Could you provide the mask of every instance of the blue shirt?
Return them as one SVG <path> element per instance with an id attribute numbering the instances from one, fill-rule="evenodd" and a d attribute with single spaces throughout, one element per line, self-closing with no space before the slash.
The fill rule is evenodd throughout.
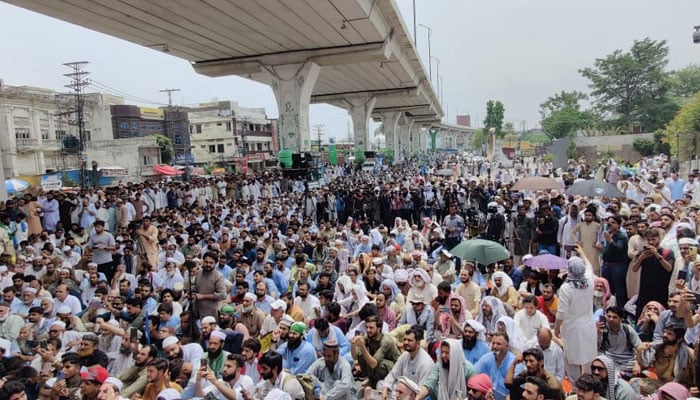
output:
<path id="1" fill-rule="evenodd" d="M 341 329 L 336 326 L 332 325 L 329 328 L 334 330 L 337 342 L 340 350 L 339 351 L 340 355 L 343 356 L 350 353 L 350 344 L 346 337 L 343 333 Z M 313 328 L 306 334 L 306 341 L 312 344 L 314 343 L 313 338 L 317 332 L 317 328 Z M 328 340 L 328 336 L 324 337 L 320 337 L 321 344 L 320 348 L 314 348 L 318 353 L 322 353 L 323 349 L 323 344 Z"/>
<path id="2" fill-rule="evenodd" d="M 224 264 L 222 268 L 221 263 L 217 263 L 215 266 L 215 270 L 220 272 L 224 278 L 228 279 L 230 274 L 233 270 L 228 264 Z"/>
<path id="3" fill-rule="evenodd" d="M 485 373 L 491 378 L 493 385 L 493 392 L 496 400 L 506 400 L 506 398 L 510 392 L 505 385 L 505 378 L 509 368 L 515 358 L 515 356 L 510 352 L 507 353 L 500 366 L 497 365 L 495 356 L 491 351 L 480 359 L 475 366 L 477 373 Z M 517 364 L 515 371 L 516 375 L 521 372 L 523 368 L 522 364 Z"/>
<path id="4" fill-rule="evenodd" d="M 313 346 L 308 342 L 302 338 L 302 343 L 296 349 L 292 350 L 288 348 L 288 342 L 281 345 L 276 351 L 283 357 L 283 368 L 289 370 L 291 374 L 296 374 L 306 372 L 311 365 L 316 359 L 316 352 Z"/>
<path id="5" fill-rule="evenodd" d="M 475 346 L 470 350 L 463 347 L 463 352 L 466 360 L 476 365 L 480 358 L 491 351 L 487 343 L 481 340 L 477 340 Z"/>
<path id="6" fill-rule="evenodd" d="M 684 191 L 683 190 L 686 182 L 682 179 L 678 179 L 674 181 L 673 179 L 669 179 L 665 182 L 671 193 L 671 200 L 674 201 L 681 199 L 683 199 L 684 195 Z"/>

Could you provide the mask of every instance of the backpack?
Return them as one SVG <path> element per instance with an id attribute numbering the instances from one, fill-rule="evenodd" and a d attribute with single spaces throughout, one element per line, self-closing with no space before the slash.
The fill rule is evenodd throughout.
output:
<path id="1" fill-rule="evenodd" d="M 304 400 L 315 400 L 316 398 L 314 392 L 317 383 L 315 379 L 312 375 L 308 374 L 301 373 L 294 375 L 288 373 L 283 382 L 285 385 L 289 379 L 293 378 L 297 380 L 301 386 L 303 390 L 305 395 Z"/>
<path id="2" fill-rule="evenodd" d="M 624 323 L 621 323 L 621 328 L 625 334 L 626 342 L 628 351 L 635 352 L 632 342 L 631 337 L 631 331 L 632 327 Z M 603 336 L 600 351 L 606 351 L 609 345 L 609 341 L 608 337 L 609 333 L 607 327 L 603 333 Z"/>

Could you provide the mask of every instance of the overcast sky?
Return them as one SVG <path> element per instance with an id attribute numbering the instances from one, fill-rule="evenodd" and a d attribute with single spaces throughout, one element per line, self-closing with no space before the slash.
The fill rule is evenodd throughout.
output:
<path id="1" fill-rule="evenodd" d="M 587 81 L 580 76 L 578 69 L 592 65 L 596 57 L 603 57 L 616 49 L 628 49 L 634 40 L 647 37 L 667 40 L 670 50 L 670 68 L 677 68 L 700 62 L 700 44 L 692 44 L 693 25 L 700 25 L 700 0 L 590 0 L 586 1 L 544 0 L 416 0 L 417 22 L 432 27 L 432 55 L 440 59 L 440 73 L 443 77 L 445 109 L 451 123 L 457 114 L 472 114 L 472 124 L 480 125 L 485 116 L 485 103 L 490 99 L 501 100 L 505 106 L 505 119 L 513 122 L 519 130 L 524 121 L 528 129 L 537 125 L 539 104 L 549 96 L 561 90 L 588 90 Z M 242 106 L 267 108 L 269 117 L 277 117 L 276 103 L 272 92 L 267 86 L 236 77 L 213 78 L 197 75 L 186 61 L 155 51 L 0 2 L 0 77 L 7 85 L 27 85 L 62 90 L 68 79 L 61 75 L 69 71 L 60 64 L 71 61 L 90 61 L 88 68 L 94 81 L 135 97 L 126 97 L 126 103 L 167 102 L 167 96 L 158 90 L 166 88 L 182 89 L 174 95 L 175 103 L 189 105 L 214 99 L 238 101 Z M 350 118 L 344 110 L 324 105 L 313 105 L 311 112 L 311 124 L 324 123 L 330 136 L 345 138 Z M 412 0 L 396 0 L 410 32 L 413 27 Z M 428 63 L 427 29 L 418 27 L 418 48 L 427 69 Z"/>

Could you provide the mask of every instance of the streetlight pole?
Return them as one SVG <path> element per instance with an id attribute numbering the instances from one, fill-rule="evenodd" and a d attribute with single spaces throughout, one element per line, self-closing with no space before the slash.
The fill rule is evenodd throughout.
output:
<path id="1" fill-rule="evenodd" d="M 436 61 L 436 83 L 435 83 L 438 96 L 439 98 L 440 96 L 440 75 L 439 73 L 440 59 L 436 57 L 430 57 Z"/>
<path id="2" fill-rule="evenodd" d="M 431 84 L 432 84 L 432 63 L 431 58 L 432 60 L 431 49 L 431 41 L 432 29 L 429 27 L 423 24 L 418 24 L 423 28 L 427 29 L 428 35 L 428 40 L 429 60 L 429 76 Z"/>
<path id="3" fill-rule="evenodd" d="M 416 48 L 416 53 L 417 51 L 417 46 L 418 46 L 417 41 L 417 37 L 416 14 L 416 2 L 417 1 L 413 0 L 412 5 L 413 3 L 413 28 L 414 40 L 414 44 Z"/>

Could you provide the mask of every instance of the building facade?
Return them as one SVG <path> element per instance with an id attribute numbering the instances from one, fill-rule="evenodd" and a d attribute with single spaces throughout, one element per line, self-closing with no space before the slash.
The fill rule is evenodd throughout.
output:
<path id="1" fill-rule="evenodd" d="M 169 138 L 172 142 L 175 159 L 181 158 L 189 153 L 189 131 L 188 112 L 183 109 L 175 109 L 143 107 L 132 105 L 113 105 L 111 111 L 113 139 L 121 139 L 162 135 Z"/>
<path id="2" fill-rule="evenodd" d="M 240 107 L 237 102 L 229 101 L 217 101 L 201 104 L 196 108 L 190 108 L 188 112 L 191 146 L 191 151 L 195 164 L 202 165 L 213 163 L 223 166 L 233 165 L 239 171 L 245 171 L 247 167 L 258 170 L 264 168 L 266 162 L 275 159 L 279 149 L 277 136 L 276 121 L 268 118 L 264 108 L 248 108 Z"/>
<path id="3" fill-rule="evenodd" d="M 84 142 L 85 153 L 80 157 L 74 97 L 47 89 L 24 86 L 9 86 L 0 82 L 0 148 L 2 152 L 2 167 L 6 178 L 18 177 L 34 183 L 44 174 L 79 170 L 83 159 L 89 169 L 93 160 L 97 161 L 100 168 L 119 170 L 125 180 L 140 180 L 153 174 L 151 165 L 160 163 L 160 152 L 155 140 L 136 141 L 130 140 L 114 140 L 112 126 L 111 107 L 124 104 L 121 97 L 98 93 L 86 93 L 83 98 Z"/>

